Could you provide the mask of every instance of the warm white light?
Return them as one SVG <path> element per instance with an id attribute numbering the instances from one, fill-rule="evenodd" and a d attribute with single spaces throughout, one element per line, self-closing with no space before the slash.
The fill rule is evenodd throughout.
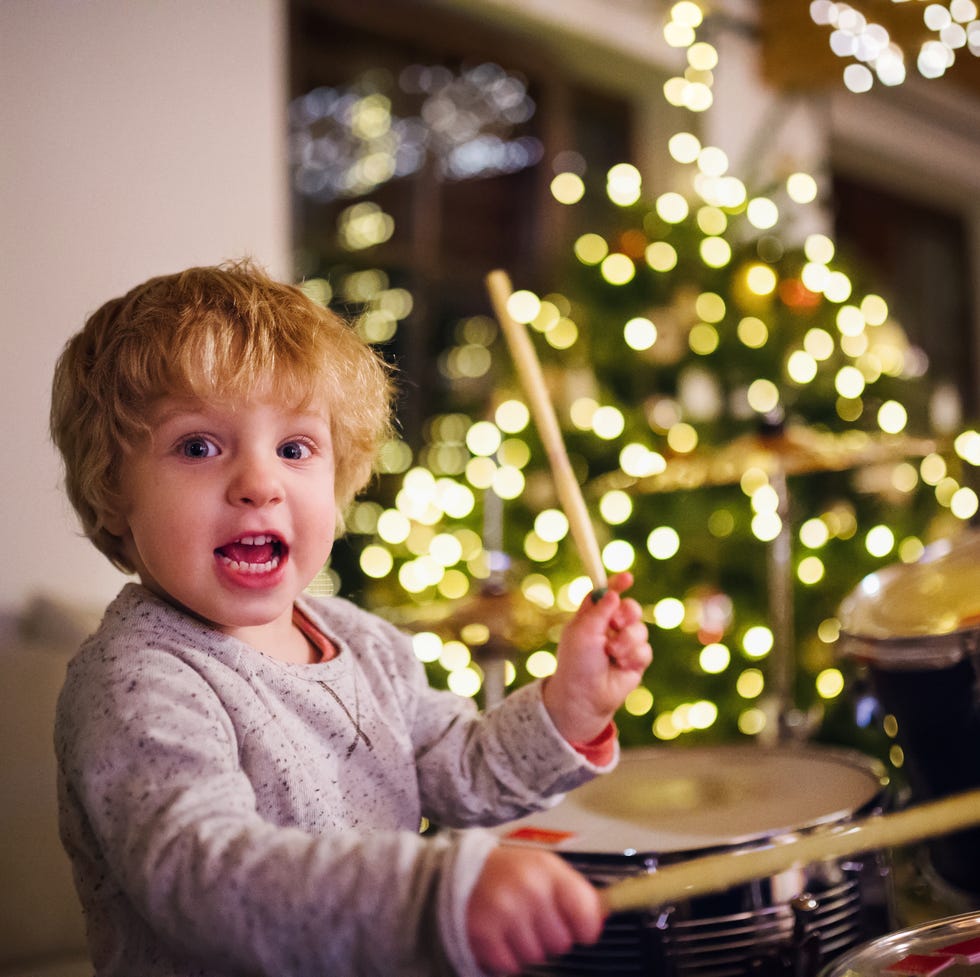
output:
<path id="1" fill-rule="evenodd" d="M 721 268 L 730 262 L 732 254 L 731 245 L 722 237 L 706 237 L 699 246 L 699 252 L 704 263 L 710 268 Z"/>
<path id="2" fill-rule="evenodd" d="M 843 691 L 845 687 L 844 679 L 840 670 L 835 668 L 829 668 L 820 672 L 817 677 L 815 683 L 818 694 L 824 699 L 831 699 L 840 695 Z"/>
<path id="3" fill-rule="evenodd" d="M 668 597 L 660 600 L 655 604 L 653 610 L 654 622 L 660 628 L 666 630 L 676 629 L 683 622 L 685 615 L 684 604 L 678 598 Z"/>
<path id="4" fill-rule="evenodd" d="M 801 204 L 809 203 L 816 199 L 818 188 L 816 180 L 807 173 L 799 172 L 790 175 L 786 181 L 787 193 L 794 202 Z"/>
<path id="5" fill-rule="evenodd" d="M 619 525 L 627 521 L 633 512 L 633 503 L 631 498 L 627 493 L 620 490 L 612 490 L 603 494 L 599 501 L 599 512 L 604 521 L 611 525 Z"/>
<path id="6" fill-rule="evenodd" d="M 749 201 L 746 212 L 746 216 L 751 224 L 758 229 L 769 229 L 775 226 L 779 219 L 779 211 L 775 203 L 771 199 L 759 197 Z"/>
<path id="7" fill-rule="evenodd" d="M 535 678 L 544 678 L 552 674 L 557 666 L 557 660 L 552 652 L 544 650 L 539 650 L 528 656 L 525 667 L 530 675 Z"/>
<path id="8" fill-rule="evenodd" d="M 630 569 L 635 561 L 635 551 L 632 545 L 626 540 L 613 540 L 603 547 L 601 556 L 604 566 L 612 572 L 621 572 Z"/>
<path id="9" fill-rule="evenodd" d="M 539 513 L 534 520 L 534 530 L 544 540 L 554 542 L 562 540 L 567 534 L 569 530 L 569 521 L 562 511 L 555 509 L 546 509 Z"/>
<path id="10" fill-rule="evenodd" d="M 860 396 L 865 387 L 865 380 L 863 374 L 854 366 L 844 366 L 838 372 L 835 378 L 835 387 L 840 396 L 850 399 L 854 399 Z"/>
<path id="11" fill-rule="evenodd" d="M 812 234 L 807 237 L 804 243 L 804 253 L 811 262 L 826 264 L 832 260 L 835 252 L 835 247 L 832 241 L 827 236 L 819 234 Z"/>
<path id="12" fill-rule="evenodd" d="M 691 425 L 684 422 L 680 422 L 673 425 L 667 432 L 667 441 L 672 450 L 682 454 L 689 453 L 697 447 L 698 437 L 696 429 Z"/>
<path id="13" fill-rule="evenodd" d="M 390 551 L 383 547 L 375 544 L 366 546 L 359 557 L 359 563 L 364 573 L 371 578 L 378 579 L 386 577 L 393 570 L 394 560 Z"/>
<path id="14" fill-rule="evenodd" d="M 823 562 L 819 557 L 811 555 L 803 558 L 800 562 L 797 569 L 797 576 L 801 583 L 812 586 L 824 578 L 825 568 Z"/>
<path id="15" fill-rule="evenodd" d="M 884 557 L 894 549 L 895 541 L 894 534 L 890 528 L 884 525 L 874 526 L 865 536 L 865 546 L 870 555 L 877 557 Z"/>
<path id="16" fill-rule="evenodd" d="M 776 539 L 779 535 L 782 528 L 782 523 L 780 517 L 774 512 L 759 513 L 753 517 L 751 524 L 751 528 L 754 535 L 760 540 L 764 542 L 768 542 Z"/>
<path id="17" fill-rule="evenodd" d="M 629 347 L 638 351 L 649 349 L 656 341 L 658 333 L 655 325 L 650 319 L 643 317 L 635 317 L 627 322 L 624 327 L 624 339 Z"/>
<path id="18" fill-rule="evenodd" d="M 420 661 L 430 663 L 438 661 L 442 651 L 443 643 L 440 637 L 432 632 L 419 632 L 412 636 L 412 646 L 415 655 Z"/>
<path id="19" fill-rule="evenodd" d="M 736 681 L 736 690 L 741 697 L 747 699 L 757 698 L 762 692 L 765 685 L 764 676 L 761 670 L 754 668 L 749 668 L 741 672 Z"/>
<path id="20" fill-rule="evenodd" d="M 600 270 L 603 278 L 612 285 L 624 285 L 631 281 L 635 275 L 636 270 L 632 260 L 627 255 L 620 253 L 610 253 L 600 264 Z"/>
<path id="21" fill-rule="evenodd" d="M 644 257 L 648 265 L 654 270 L 660 272 L 668 272 L 677 266 L 678 256 L 675 248 L 666 242 L 656 241 L 647 246 Z"/>
<path id="22" fill-rule="evenodd" d="M 697 160 L 699 171 L 708 176 L 720 177 L 727 172 L 729 165 L 728 155 L 720 147 L 709 146 L 702 149 Z"/>
<path id="23" fill-rule="evenodd" d="M 696 3 L 691 0 L 681 0 L 671 8 L 670 14 L 673 21 L 695 28 L 701 25 L 704 15 L 701 7 Z"/>
<path id="24" fill-rule="evenodd" d="M 618 437 L 623 431 L 625 427 L 625 418 L 619 409 L 610 405 L 598 407 L 592 416 L 592 427 L 595 434 L 604 440 L 612 440 Z"/>
<path id="25" fill-rule="evenodd" d="M 501 442 L 501 432 L 494 423 L 487 421 L 478 421 L 471 426 L 466 435 L 465 442 L 470 451 L 476 456 L 491 456 L 497 451 Z"/>
<path id="26" fill-rule="evenodd" d="M 608 245 L 604 238 L 594 233 L 586 233 L 576 240 L 573 250 L 578 260 L 582 263 L 590 266 L 599 264 L 609 252 Z"/>
<path id="27" fill-rule="evenodd" d="M 747 269 L 745 277 L 746 283 L 750 291 L 759 296 L 770 295 L 774 290 L 777 283 L 777 277 L 775 272 L 770 266 L 756 263 L 752 265 Z"/>
<path id="28" fill-rule="evenodd" d="M 729 667 L 731 659 L 730 651 L 726 645 L 716 642 L 704 646 L 699 655 L 699 665 L 704 672 L 710 674 L 719 674 Z"/>
<path id="29" fill-rule="evenodd" d="M 647 538 L 646 544 L 648 551 L 655 559 L 662 560 L 670 559 L 679 551 L 680 543 L 680 537 L 676 530 L 667 526 L 660 526 L 651 531 Z"/>
<path id="30" fill-rule="evenodd" d="M 681 164 L 690 164 L 696 160 L 701 150 L 701 143 L 695 135 L 685 132 L 673 134 L 668 141 L 668 150 L 672 158 Z"/>
<path id="31" fill-rule="evenodd" d="M 530 410 L 523 402 L 515 400 L 508 400 L 503 402 L 496 408 L 494 416 L 495 423 L 502 431 L 512 434 L 520 432 L 528 426 L 530 419 Z"/>
<path id="32" fill-rule="evenodd" d="M 844 85 L 849 91 L 860 94 L 868 91 L 872 88 L 874 78 L 871 71 L 863 64 L 853 63 L 846 66 L 843 72 Z"/>
<path id="33" fill-rule="evenodd" d="M 749 658 L 758 659 L 766 656 L 772 649 L 774 645 L 774 637 L 772 632 L 768 627 L 757 625 L 747 629 L 742 639 L 742 649 Z"/>
<path id="34" fill-rule="evenodd" d="M 666 468 L 666 461 L 661 454 L 652 450 L 641 444 L 632 443 L 625 446 L 620 453 L 619 462 L 621 469 L 628 475 L 635 477 L 643 477 L 662 473 Z"/>
<path id="35" fill-rule="evenodd" d="M 818 369 L 817 362 L 811 354 L 802 350 L 797 350 L 792 353 L 787 361 L 787 373 L 793 381 L 799 384 L 805 384 L 810 382 L 816 377 Z"/>
<path id="36" fill-rule="evenodd" d="M 622 163 L 614 166 L 607 172 L 607 194 L 612 202 L 620 206 L 630 206 L 638 200 L 642 191 L 642 180 L 639 170 L 631 164 Z"/>
<path id="37" fill-rule="evenodd" d="M 879 409 L 877 417 L 879 426 L 885 433 L 896 434 L 905 429 L 908 419 L 907 411 L 903 405 L 896 401 L 886 401 Z"/>
<path id="38" fill-rule="evenodd" d="M 830 534 L 827 525 L 822 519 L 815 517 L 807 520 L 801 525 L 799 532 L 799 538 L 804 545 L 812 549 L 820 548 L 828 542 Z"/>
<path id="39" fill-rule="evenodd" d="M 667 192 L 659 196 L 655 202 L 655 208 L 658 214 L 666 223 L 679 224 L 687 218 L 689 211 L 688 203 L 683 196 L 675 192 Z"/>
<path id="40" fill-rule="evenodd" d="M 822 362 L 831 358 L 834 352 L 834 337 L 825 329 L 809 328 L 803 339 L 803 348 L 816 360 Z"/>
<path id="41" fill-rule="evenodd" d="M 585 184 L 578 174 L 566 172 L 558 174 L 553 178 L 550 187 L 553 196 L 560 204 L 571 205 L 577 203 L 585 194 Z"/>
<path id="42" fill-rule="evenodd" d="M 975 491 L 968 487 L 961 487 L 955 491 L 950 501 L 949 506 L 953 515 L 962 520 L 970 520 L 978 512 L 978 497 Z"/>
<path id="43" fill-rule="evenodd" d="M 758 379 L 749 386 L 747 393 L 747 400 L 752 409 L 761 414 L 766 414 L 772 411 L 778 406 L 780 397 L 779 390 L 775 383 L 767 379 Z"/>

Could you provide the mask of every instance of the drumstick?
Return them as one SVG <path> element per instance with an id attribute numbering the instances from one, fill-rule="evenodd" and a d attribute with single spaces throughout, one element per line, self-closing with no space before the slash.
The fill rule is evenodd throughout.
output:
<path id="1" fill-rule="evenodd" d="M 600 896 L 606 911 L 616 912 L 660 906 L 695 896 L 722 891 L 731 887 L 824 859 L 836 858 L 920 841 L 980 824 L 980 790 L 974 790 L 943 799 L 927 802 L 896 813 L 877 815 L 794 839 L 774 843 L 768 847 L 707 856 L 666 866 L 650 874 L 628 878 L 602 890 Z"/>
<path id="2" fill-rule="evenodd" d="M 569 522 L 570 531 L 586 570 L 597 591 L 606 588 L 607 580 L 593 526 L 587 511 L 580 487 L 569 462 L 560 430 L 536 353 L 524 327 L 513 319 L 506 306 L 513 291 L 507 272 L 495 270 L 486 275 L 486 284 L 495 313 L 502 329 L 528 400 L 530 409 L 550 463 L 554 485 L 559 502 Z"/>

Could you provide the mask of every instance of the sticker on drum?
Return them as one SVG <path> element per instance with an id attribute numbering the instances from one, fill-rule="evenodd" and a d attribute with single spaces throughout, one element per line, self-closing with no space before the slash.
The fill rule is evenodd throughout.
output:
<path id="1" fill-rule="evenodd" d="M 821 972 L 820 977 L 927 977 L 941 973 L 946 977 L 977 977 L 980 973 L 980 914 L 970 913 L 950 917 L 881 937 L 843 955 Z"/>
<path id="2" fill-rule="evenodd" d="M 698 856 L 768 845 L 880 810 L 884 793 L 882 765 L 850 751 L 816 747 L 766 748 L 752 744 L 708 747 L 659 747 L 625 750 L 616 769 L 572 791 L 554 807 L 495 829 L 504 843 L 548 848 L 558 853 L 599 886 Z M 810 953 L 816 943 L 825 961 L 889 929 L 887 875 L 876 853 L 869 853 L 865 861 L 828 859 L 816 865 L 802 866 L 722 892 L 610 918 L 598 945 L 576 949 L 571 955 L 530 973 L 544 977 L 668 973 L 673 977 L 734 977 L 761 973 L 759 966 L 786 965 L 785 954 Z M 793 947 L 798 936 L 807 943 Z"/>

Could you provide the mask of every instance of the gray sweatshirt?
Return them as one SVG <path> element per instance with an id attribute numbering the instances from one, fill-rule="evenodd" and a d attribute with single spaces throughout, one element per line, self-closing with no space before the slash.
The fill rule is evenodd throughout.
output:
<path id="1" fill-rule="evenodd" d="M 279 977 L 429 977 L 448 973 L 481 977 L 465 936 L 466 901 L 496 836 L 477 827 L 494 825 L 548 805 L 601 770 L 568 745 L 549 720 L 537 682 L 521 688 L 484 716 L 470 700 L 430 688 L 407 635 L 341 598 L 299 600 L 300 608 L 340 651 L 335 659 L 309 665 L 284 664 L 184 614 L 132 583 L 109 606 L 102 624 L 70 664 L 55 723 L 61 830 L 87 920 L 92 957 L 98 977 L 222 977 L 239 974 Z M 422 816 L 443 829 L 429 838 L 418 833 Z"/>

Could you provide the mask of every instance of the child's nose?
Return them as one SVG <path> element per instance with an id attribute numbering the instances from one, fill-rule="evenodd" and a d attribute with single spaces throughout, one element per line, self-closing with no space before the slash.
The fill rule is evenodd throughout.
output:
<path id="1" fill-rule="evenodd" d="M 254 458 L 243 458 L 236 468 L 228 487 L 228 499 L 231 504 L 258 507 L 282 502 L 283 488 L 274 463 Z"/>

